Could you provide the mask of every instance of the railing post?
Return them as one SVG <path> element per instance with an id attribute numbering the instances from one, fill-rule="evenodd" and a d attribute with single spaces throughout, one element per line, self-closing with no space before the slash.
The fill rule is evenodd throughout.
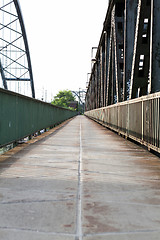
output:
<path id="1" fill-rule="evenodd" d="M 142 143 L 144 139 L 144 103 L 142 98 Z"/>

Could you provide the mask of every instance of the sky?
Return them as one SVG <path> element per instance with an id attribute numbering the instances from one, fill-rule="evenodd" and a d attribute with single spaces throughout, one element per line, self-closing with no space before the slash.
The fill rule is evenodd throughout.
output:
<path id="1" fill-rule="evenodd" d="M 44 1 L 40 0 L 19 0 L 26 29 L 30 52 L 35 86 L 36 98 L 41 98 L 42 94 L 49 102 L 60 90 L 66 89 L 75 91 L 86 88 L 87 74 L 91 72 L 91 51 L 92 47 L 97 47 L 100 39 L 108 6 L 108 0 L 48 0 Z"/>

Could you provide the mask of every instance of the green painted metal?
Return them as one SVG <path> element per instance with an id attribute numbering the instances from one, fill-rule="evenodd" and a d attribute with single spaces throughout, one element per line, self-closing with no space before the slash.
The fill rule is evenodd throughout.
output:
<path id="1" fill-rule="evenodd" d="M 31 98 L 9 91 L 0 88 L 0 147 L 19 140 L 25 137 L 33 134 L 38 131 L 58 124 L 68 119 L 77 115 L 77 112 L 52 105 L 52 104 L 47 103 Z"/>

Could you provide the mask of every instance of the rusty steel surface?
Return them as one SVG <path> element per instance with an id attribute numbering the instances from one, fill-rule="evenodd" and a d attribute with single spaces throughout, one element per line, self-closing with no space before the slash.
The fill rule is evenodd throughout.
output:
<path id="1" fill-rule="evenodd" d="M 82 116 L 78 116 L 56 131 L 49 135 L 31 144 L 10 151 L 0 157 L 0 240 L 26 240 L 30 239 L 39 240 L 113 240 L 158 240 L 160 233 L 160 159 L 139 146 L 132 143 L 122 138 L 111 131 L 103 127 L 91 120 Z"/>

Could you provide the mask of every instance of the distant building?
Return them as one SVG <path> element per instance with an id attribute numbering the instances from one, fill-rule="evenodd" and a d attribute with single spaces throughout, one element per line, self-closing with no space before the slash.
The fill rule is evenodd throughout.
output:
<path id="1" fill-rule="evenodd" d="M 68 102 L 68 107 L 70 107 L 76 110 L 78 109 L 78 101 L 70 101 L 72 102 Z"/>

